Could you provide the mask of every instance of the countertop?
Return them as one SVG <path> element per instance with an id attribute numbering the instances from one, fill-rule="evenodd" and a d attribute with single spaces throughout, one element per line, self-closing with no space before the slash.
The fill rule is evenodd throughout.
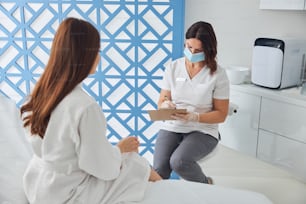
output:
<path id="1" fill-rule="evenodd" d="M 271 89 L 255 85 L 250 83 L 245 83 L 247 84 L 231 85 L 230 88 L 231 90 L 235 90 L 244 92 L 250 94 L 256 95 L 275 100 L 288 103 L 295 105 L 301 106 L 306 108 L 306 95 L 303 95 L 299 92 L 301 91 L 301 87 L 297 87 L 282 89 L 281 90 L 277 89 Z"/>

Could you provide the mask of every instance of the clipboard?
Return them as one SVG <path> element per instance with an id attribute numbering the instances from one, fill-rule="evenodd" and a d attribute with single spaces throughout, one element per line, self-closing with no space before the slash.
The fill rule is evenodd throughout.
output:
<path id="1" fill-rule="evenodd" d="M 158 110 L 148 110 L 148 111 L 151 121 L 168 120 L 175 120 L 171 118 L 171 114 L 172 115 L 176 113 L 187 113 L 187 109 L 160 109 Z"/>

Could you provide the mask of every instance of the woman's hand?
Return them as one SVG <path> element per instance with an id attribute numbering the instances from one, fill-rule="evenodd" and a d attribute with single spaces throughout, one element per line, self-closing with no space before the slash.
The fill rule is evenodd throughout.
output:
<path id="1" fill-rule="evenodd" d="M 138 153 L 138 148 L 140 143 L 139 142 L 137 138 L 138 137 L 133 136 L 129 136 L 129 137 L 124 138 L 120 141 L 119 142 L 117 145 L 119 148 L 121 152 L 121 153 L 128 152 L 134 152 Z"/>
<path id="2" fill-rule="evenodd" d="M 160 106 L 160 109 L 175 109 L 176 107 L 176 106 L 173 102 L 169 100 L 166 100 L 162 102 Z"/>
<path id="3" fill-rule="evenodd" d="M 195 122 L 199 122 L 199 113 L 195 112 L 189 112 L 187 113 L 177 113 L 171 116 L 171 118 L 175 119 L 176 120 L 188 121 Z"/>

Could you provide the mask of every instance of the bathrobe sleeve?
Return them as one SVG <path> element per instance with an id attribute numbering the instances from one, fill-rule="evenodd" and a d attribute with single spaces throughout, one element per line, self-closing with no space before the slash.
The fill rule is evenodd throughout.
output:
<path id="1" fill-rule="evenodd" d="M 104 180 L 112 180 L 118 177 L 120 172 L 121 162 L 121 153 L 118 147 L 113 145 L 108 142 L 106 135 L 106 119 L 99 106 L 95 103 L 96 104 L 92 104 L 85 109 L 81 115 L 79 123 L 78 132 L 79 140 L 77 146 L 78 159 L 80 169 L 81 169 L 98 178 Z"/>

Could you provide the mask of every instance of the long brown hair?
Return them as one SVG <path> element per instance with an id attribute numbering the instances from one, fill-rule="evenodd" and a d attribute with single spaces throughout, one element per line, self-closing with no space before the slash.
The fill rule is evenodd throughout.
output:
<path id="1" fill-rule="evenodd" d="M 100 38 L 99 33 L 94 26 L 87 22 L 79 19 L 71 18 L 67 18 L 60 24 L 53 41 L 49 60 L 42 75 L 37 82 L 33 91 L 29 99 L 21 108 L 21 114 L 23 116 L 24 127 L 30 126 L 31 135 L 38 135 L 43 138 L 52 112 L 62 99 L 89 75 L 98 54 L 100 46 Z"/>
<path id="2" fill-rule="evenodd" d="M 208 22 L 199 21 L 190 26 L 187 31 L 185 35 L 185 39 L 195 38 L 201 41 L 202 43 L 202 47 L 204 51 L 205 55 L 205 59 L 206 63 L 210 70 L 211 75 L 212 74 L 216 71 L 217 67 L 216 57 L 217 53 L 217 41 L 214 30 L 211 24 L 207 23 Z"/>

